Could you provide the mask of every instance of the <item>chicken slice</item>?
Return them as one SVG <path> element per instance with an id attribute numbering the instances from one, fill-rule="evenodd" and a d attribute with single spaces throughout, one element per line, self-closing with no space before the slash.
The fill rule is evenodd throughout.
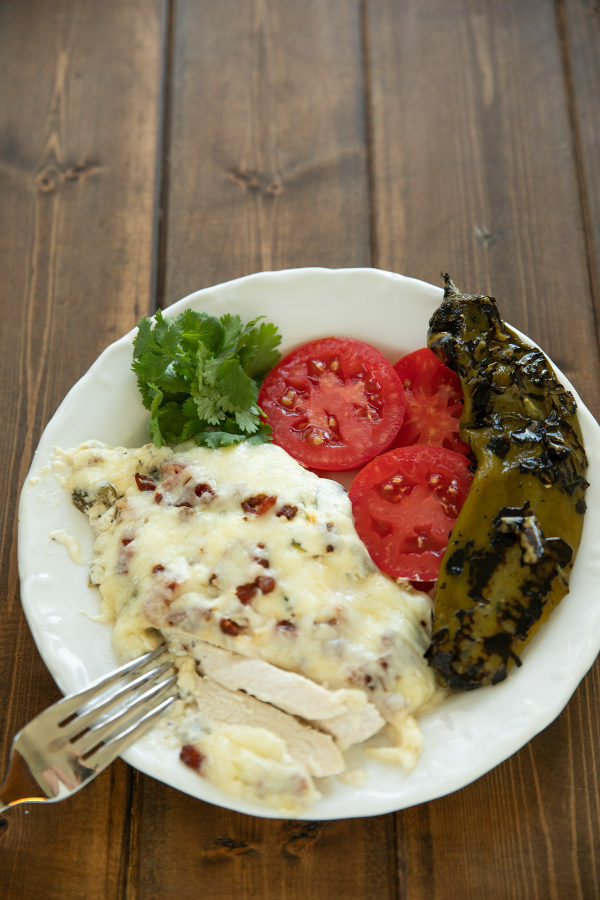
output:
<path id="1" fill-rule="evenodd" d="M 281 669 L 263 660 L 245 657 L 203 641 L 190 640 L 188 636 L 182 635 L 180 641 L 181 650 L 190 654 L 198 661 L 205 675 L 229 690 L 241 690 L 288 713 L 305 719 L 331 734 L 343 750 L 357 743 L 361 743 L 379 731 L 385 723 L 375 706 L 368 701 L 363 691 L 351 689 L 329 690 L 301 675 Z M 177 647 L 171 633 L 171 649 L 177 653 Z"/>
<path id="2" fill-rule="evenodd" d="M 275 734 L 284 741 L 291 756 L 306 767 L 310 774 L 317 777 L 337 774 L 345 769 L 345 762 L 341 753 L 331 736 L 302 723 L 292 716 L 241 691 L 230 691 L 217 683 L 196 673 L 193 660 L 187 657 L 181 664 L 178 683 L 184 699 L 191 697 L 196 701 L 199 717 L 209 731 L 222 725 L 246 725 L 265 729 Z"/>

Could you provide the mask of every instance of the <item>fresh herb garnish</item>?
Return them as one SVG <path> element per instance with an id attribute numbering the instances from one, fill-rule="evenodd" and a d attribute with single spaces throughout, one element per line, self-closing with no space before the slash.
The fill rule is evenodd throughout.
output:
<path id="1" fill-rule="evenodd" d="M 193 439 L 199 445 L 218 447 L 249 440 L 257 444 L 271 440 L 271 429 L 261 418 L 257 401 L 260 382 L 281 357 L 277 349 L 281 339 L 277 327 L 258 318 L 244 324 L 238 315 L 226 314 L 219 318 L 188 309 L 174 318 L 165 317 L 158 310 L 153 320 L 145 317 L 140 321 L 134 343 L 132 368 L 136 375 L 144 406 L 151 411 L 150 434 L 156 446 Z"/>

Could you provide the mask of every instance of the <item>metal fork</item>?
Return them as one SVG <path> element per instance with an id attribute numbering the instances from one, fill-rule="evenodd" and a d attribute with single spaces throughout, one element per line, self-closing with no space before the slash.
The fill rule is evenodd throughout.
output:
<path id="1" fill-rule="evenodd" d="M 78 693 L 65 697 L 30 721 L 13 739 L 9 769 L 4 781 L 0 783 L 0 813 L 12 806 L 26 802 L 54 802 L 70 796 L 90 781 L 148 729 L 177 696 L 176 675 L 171 660 L 160 662 L 159 657 L 165 653 L 165 644 L 127 664 Z"/>

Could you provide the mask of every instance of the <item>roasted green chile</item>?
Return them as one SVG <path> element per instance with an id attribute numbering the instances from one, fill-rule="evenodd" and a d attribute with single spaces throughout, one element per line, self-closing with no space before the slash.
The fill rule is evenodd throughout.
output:
<path id="1" fill-rule="evenodd" d="M 433 638 L 427 657 L 442 681 L 453 690 L 467 690 L 502 681 L 514 664 L 520 665 L 520 653 L 568 590 L 569 576 L 580 541 L 584 517 L 587 462 L 573 396 L 560 383 L 543 352 L 527 345 L 501 320 L 493 297 L 462 294 L 446 274 L 444 301 L 431 318 L 428 343 L 433 352 L 458 375 L 465 396 L 460 428 L 461 438 L 470 445 L 476 466 L 471 489 L 457 520 L 442 562 L 435 596 Z"/>

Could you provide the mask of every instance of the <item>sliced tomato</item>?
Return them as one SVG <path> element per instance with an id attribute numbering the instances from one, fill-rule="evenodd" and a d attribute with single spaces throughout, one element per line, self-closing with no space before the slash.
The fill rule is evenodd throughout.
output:
<path id="1" fill-rule="evenodd" d="M 466 456 L 444 448 L 416 445 L 391 450 L 374 459 L 358 473 L 349 491 L 356 529 L 376 565 L 391 577 L 423 582 L 435 580 L 438 576 L 441 559 L 446 548 L 450 532 L 467 495 L 473 477 Z"/>
<path id="2" fill-rule="evenodd" d="M 400 380 L 389 361 L 375 347 L 356 340 L 332 337 L 313 341 L 293 350 L 267 375 L 259 392 L 258 403 L 273 432 L 273 440 L 297 460 L 312 469 L 338 471 L 358 467 L 388 448 L 398 433 L 404 413 L 404 391 Z"/>
<path id="3" fill-rule="evenodd" d="M 421 444 L 444 447 L 465 454 L 469 454 L 469 446 L 460 439 L 459 422 L 463 409 L 463 395 L 457 375 L 440 361 L 428 348 L 424 347 L 405 356 L 396 363 L 394 367 L 405 389 L 406 405 L 403 423 L 393 447 Z"/>

